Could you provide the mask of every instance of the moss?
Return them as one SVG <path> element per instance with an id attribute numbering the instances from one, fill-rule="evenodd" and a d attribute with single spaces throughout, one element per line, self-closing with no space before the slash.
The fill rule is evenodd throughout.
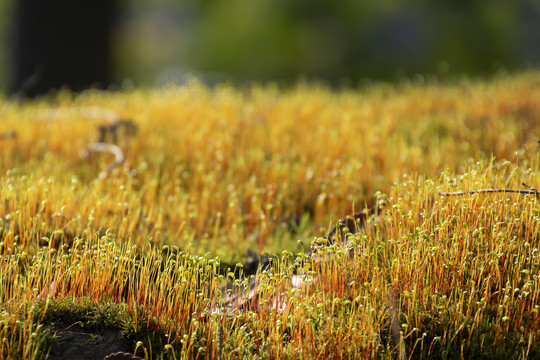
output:
<path id="1" fill-rule="evenodd" d="M 61 300 L 52 299 L 47 302 L 43 301 L 38 302 L 33 310 L 35 322 L 40 322 L 45 326 L 40 338 L 40 352 L 52 358 L 61 358 L 75 347 L 79 352 L 95 352 L 97 347 L 106 354 L 112 353 L 116 351 L 134 352 L 139 341 L 143 344 L 138 349 L 139 355 L 143 355 L 143 349 L 149 349 L 158 358 L 166 353 L 164 346 L 168 343 L 168 335 L 156 329 L 155 325 L 142 315 L 142 311 L 136 311 L 134 315 L 125 304 L 120 304 L 104 299 L 93 301 L 87 297 L 79 298 L 66 297 Z M 147 327 L 138 327 L 137 332 L 134 326 L 135 322 L 142 324 L 150 323 Z M 68 343 L 78 341 L 78 345 Z M 71 339 L 76 335 L 78 339 Z M 106 336 L 106 340 L 99 338 Z"/>

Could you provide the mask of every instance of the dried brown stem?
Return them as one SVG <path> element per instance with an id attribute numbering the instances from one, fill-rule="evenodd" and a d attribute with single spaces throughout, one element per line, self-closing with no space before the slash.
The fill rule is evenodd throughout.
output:
<path id="1" fill-rule="evenodd" d="M 119 146 L 112 144 L 104 143 L 98 142 L 100 143 L 95 143 L 91 145 L 88 149 L 89 154 L 96 152 L 108 152 L 114 155 L 115 158 L 112 164 L 111 164 L 103 171 L 102 171 L 98 177 L 99 180 L 103 180 L 117 167 L 124 161 L 124 155 L 122 150 Z"/>
<path id="2" fill-rule="evenodd" d="M 118 352 L 110 354 L 103 359 L 105 360 L 143 360 L 143 358 L 136 356 L 130 353 L 122 352 Z"/>
<path id="3" fill-rule="evenodd" d="M 89 158 L 94 152 L 108 152 L 114 155 L 115 159 L 107 168 L 100 173 L 96 179 L 101 181 L 107 178 L 113 170 L 121 164 L 124 160 L 124 155 L 122 149 L 118 146 L 113 144 L 103 143 L 98 143 L 91 144 L 87 150 Z M 85 191 L 79 194 L 76 199 L 74 203 L 74 208 L 76 208 L 81 198 L 85 196 L 90 190 L 92 186 L 92 183 L 89 183 Z"/>
<path id="4" fill-rule="evenodd" d="M 395 303 L 393 286 L 389 286 L 388 298 L 389 308 L 389 315 L 390 329 L 392 337 L 398 353 L 398 360 L 407 360 L 405 345 L 401 331 L 399 321 L 399 317 L 398 310 Z"/>
<path id="5" fill-rule="evenodd" d="M 478 193 L 512 193 L 525 194 L 534 195 L 539 198 L 540 193 L 535 188 L 531 187 L 524 183 L 521 184 L 530 190 L 503 189 L 479 189 L 466 191 L 454 192 L 439 192 L 439 195 L 444 196 L 459 196 Z"/>
<path id="6" fill-rule="evenodd" d="M 365 226 L 368 221 L 372 216 L 379 216 L 386 205 L 385 201 L 371 208 L 364 209 L 359 212 L 349 215 L 339 220 L 334 227 L 333 226 L 327 234 L 326 239 L 331 243 L 332 243 L 339 238 L 339 240 L 344 240 L 346 232 L 355 233 L 360 232 Z"/>
<path id="7" fill-rule="evenodd" d="M 223 327 L 221 324 L 218 329 L 218 360 L 220 360 L 222 359 L 223 341 Z"/>

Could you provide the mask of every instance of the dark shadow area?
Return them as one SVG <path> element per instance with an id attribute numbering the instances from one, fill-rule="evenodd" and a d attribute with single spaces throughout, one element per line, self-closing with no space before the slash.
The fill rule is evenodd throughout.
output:
<path id="1" fill-rule="evenodd" d="M 16 0 L 14 4 L 14 21 L 13 72 L 9 92 L 20 97 L 32 97 L 46 93 L 51 89 L 58 89 L 66 87 L 77 92 L 90 87 L 108 87 L 111 83 L 111 55 L 110 36 L 117 7 L 118 0 L 98 0 L 90 2 L 84 2 L 64 0 L 41 1 L 37 0 Z"/>
<path id="2" fill-rule="evenodd" d="M 123 336 L 119 330 L 110 328 L 102 328 L 86 329 L 78 323 L 72 324 L 61 322 L 56 322 L 47 326 L 49 332 L 56 335 L 51 345 L 51 350 L 47 359 L 50 360 L 77 360 L 81 359 L 94 360 L 102 360 L 111 355 L 119 352 L 132 354 L 135 347 L 132 341 Z"/>
<path id="3" fill-rule="evenodd" d="M 8 92 L 21 97 L 31 97 L 65 87 L 78 92 L 90 87 L 108 88 L 112 85 L 158 86 L 183 83 L 195 76 L 207 84 L 263 82 L 294 83 L 300 79 L 319 80 L 333 86 L 353 86 L 374 80 L 399 81 L 419 75 L 435 77 L 442 81 L 463 76 L 490 76 L 499 72 L 540 66 L 540 4 L 535 0 L 519 0 L 511 2 L 475 2 L 465 1 L 421 3 L 409 1 L 364 2 L 341 0 L 336 2 L 312 1 L 263 0 L 247 3 L 243 1 L 185 1 L 163 0 L 158 3 L 147 0 L 99 0 L 89 3 L 58 0 L 43 2 L 36 0 L 12 0 L 11 6 L 0 7 L 0 48 L 4 47 L 10 55 L 9 75 L 11 79 Z"/>

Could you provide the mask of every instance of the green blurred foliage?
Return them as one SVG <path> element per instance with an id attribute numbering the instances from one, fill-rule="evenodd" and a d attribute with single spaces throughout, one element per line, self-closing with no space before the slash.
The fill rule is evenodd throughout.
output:
<path id="1" fill-rule="evenodd" d="M 326 1 L 320 0 L 182 0 L 122 0 L 122 8 L 113 37 L 116 81 L 132 80 L 134 84 L 148 86 L 182 82 L 192 74 L 209 83 L 228 81 L 236 82 L 278 80 L 287 83 L 303 77 L 322 80 L 334 85 L 369 79 L 397 80 L 417 74 L 433 74 L 442 78 L 464 74 L 485 76 L 502 69 L 511 70 L 540 65 L 540 2 L 536 0 L 458 0 L 454 1 L 396 0 L 365 1 L 351 0 Z M 8 50 L 9 0 L 0 2 L 0 50 Z M 0 62 L 0 90 L 5 87 L 7 51 L 2 51 Z"/>
<path id="2" fill-rule="evenodd" d="M 474 75 L 488 75 L 501 69 L 513 69 L 539 65 L 540 53 L 530 49 L 540 47 L 538 35 L 540 31 L 540 7 L 535 0 L 454 1 L 450 2 L 384 0 L 375 2 L 343 0 L 333 2 L 318 0 L 218 0 L 171 2 L 163 1 L 152 10 L 144 0 L 125 1 L 127 7 L 147 9 L 146 14 L 165 10 L 170 32 L 185 35 L 183 41 L 168 41 L 169 35 L 162 33 L 149 41 L 155 47 L 161 42 L 170 50 L 157 61 L 161 65 L 153 68 L 150 62 L 146 63 L 146 82 L 153 78 L 159 81 L 181 81 L 186 73 L 194 72 L 208 82 L 225 81 L 276 80 L 293 81 L 303 76 L 327 81 L 331 84 L 341 84 L 344 78 L 354 82 L 367 78 L 394 80 L 420 73 L 440 76 L 469 74 Z M 121 60 L 121 67 L 135 66 L 136 56 Z M 140 74 L 134 70 L 131 75 L 136 81 Z M 142 38 L 129 32 L 126 37 Z M 163 15 L 158 26 L 164 27 Z M 133 24 L 143 20 L 132 18 Z M 153 49 L 150 53 L 157 54 L 159 50 Z M 124 46 L 123 53 L 131 51 Z"/>

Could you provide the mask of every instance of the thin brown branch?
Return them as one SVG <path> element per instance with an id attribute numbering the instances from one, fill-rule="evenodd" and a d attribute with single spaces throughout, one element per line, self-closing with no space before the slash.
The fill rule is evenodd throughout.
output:
<path id="1" fill-rule="evenodd" d="M 331 228 L 326 235 L 326 239 L 331 243 L 335 243 L 334 242 L 338 236 L 340 240 L 345 240 L 345 232 L 357 233 L 361 231 L 366 225 L 370 217 L 380 215 L 386 205 L 385 201 L 371 208 L 364 209 L 359 212 L 349 215 L 339 220 L 334 227 Z"/>
<path id="2" fill-rule="evenodd" d="M 524 183 L 522 183 L 523 186 L 531 190 L 532 192 L 533 190 L 537 198 L 539 197 L 539 193 L 538 190 Z"/>
<path id="3" fill-rule="evenodd" d="M 389 286 L 388 298 L 389 308 L 389 312 L 390 328 L 392 337 L 398 353 L 398 360 L 407 360 L 405 345 L 401 331 L 401 328 L 399 322 L 399 315 L 398 310 L 395 303 L 393 286 Z"/>
<path id="4" fill-rule="evenodd" d="M 538 193 L 536 191 L 526 190 L 503 189 L 480 189 L 478 190 L 463 191 L 455 192 L 439 192 L 439 195 L 444 196 L 459 196 L 478 193 L 509 193 L 530 194 L 534 194 Z"/>
<path id="5" fill-rule="evenodd" d="M 107 168 L 100 173 L 96 179 L 100 181 L 106 179 L 114 169 L 124 162 L 124 154 L 122 150 L 119 146 L 113 144 L 103 143 L 98 143 L 91 144 L 87 150 L 89 158 L 94 152 L 108 152 L 114 155 L 115 159 Z M 85 191 L 80 193 L 77 197 L 74 202 L 74 208 L 76 208 L 81 198 L 83 198 L 90 190 L 92 186 L 92 182 L 87 186 Z"/>
<path id="6" fill-rule="evenodd" d="M 531 187 L 524 183 L 521 184 L 530 190 L 503 189 L 478 189 L 466 191 L 452 192 L 443 192 L 439 191 L 439 195 L 444 196 L 459 196 L 478 193 L 512 193 L 525 194 L 534 195 L 539 198 L 540 193 L 535 188 Z"/>
<path id="7" fill-rule="evenodd" d="M 104 171 L 102 171 L 98 177 L 99 180 L 103 180 L 117 167 L 124 161 L 124 155 L 122 149 L 118 146 L 113 144 L 105 143 L 93 143 L 88 149 L 89 154 L 96 152 L 108 152 L 114 155 L 115 159 Z"/>
<path id="8" fill-rule="evenodd" d="M 122 352 L 118 352 L 110 354 L 103 359 L 105 360 L 143 360 L 143 358 L 136 356 L 130 353 Z"/>
<path id="9" fill-rule="evenodd" d="M 218 329 L 218 360 L 220 360 L 222 359 L 223 341 L 223 327 L 221 324 Z"/>

